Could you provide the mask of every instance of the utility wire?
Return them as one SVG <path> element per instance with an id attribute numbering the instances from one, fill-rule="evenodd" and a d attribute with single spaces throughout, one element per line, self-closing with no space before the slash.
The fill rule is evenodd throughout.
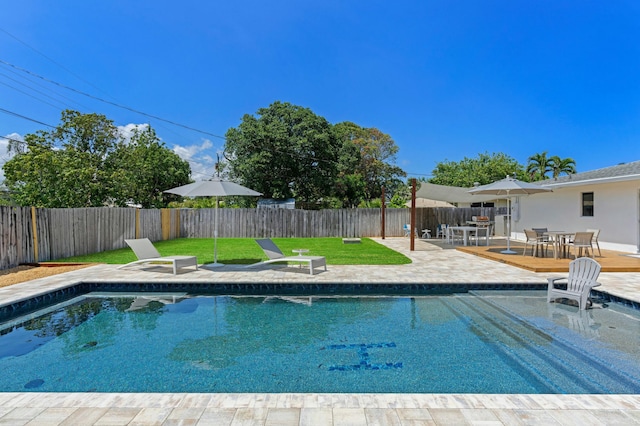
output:
<path id="1" fill-rule="evenodd" d="M 23 45 L 32 50 L 76 78 L 82 81 L 115 100 L 114 96 L 111 96 L 101 89 L 87 80 L 72 71 L 71 70 L 35 48 L 4 29 L 0 28 L 0 31 L 4 32 L 7 35 Z M 89 108 L 72 99 L 58 93 L 54 91 L 51 91 L 64 98 L 69 100 L 74 103 L 79 105 L 88 110 Z M 183 137 L 166 126 L 160 126 L 178 136 Z M 17 74 L 15 70 L 9 70 L 16 74 Z M 45 87 L 36 83 L 35 84 L 41 87 Z M 31 82 L 33 81 L 26 79 Z"/>
<path id="2" fill-rule="evenodd" d="M 5 67 L 5 70 L 9 72 L 14 75 L 20 79 L 29 83 L 29 84 L 24 83 L 14 79 L 6 74 L 0 73 L 4 77 L 16 82 L 21 85 L 29 88 L 34 91 L 39 91 L 30 85 L 33 85 L 43 89 L 49 92 L 57 97 L 80 106 L 88 110 L 88 107 L 65 95 L 53 89 L 48 85 L 42 83 L 32 79 L 25 75 L 13 69 Z M 60 102 L 64 102 L 61 100 L 56 98 Z M 54 96 L 48 96 L 52 98 Z"/>
<path id="3" fill-rule="evenodd" d="M 50 83 L 90 98 L 110 105 L 136 113 L 144 116 L 168 123 L 178 127 L 180 127 L 216 138 L 225 140 L 225 137 L 182 124 L 150 114 L 140 111 L 130 107 L 106 100 L 84 92 L 65 85 L 39 75 L 23 68 L 22 68 L 0 59 L 0 63 L 4 64 L 22 72 L 41 79 Z"/>
<path id="4" fill-rule="evenodd" d="M 18 88 L 4 82 L 0 81 L 0 85 L 1 84 L 23 94 L 55 108 L 60 110 L 61 106 L 59 105 L 55 105 L 47 101 Z M 33 91 L 49 98 L 55 102 L 60 102 L 60 101 L 40 91 L 27 86 L 22 83 L 15 80 L 1 73 L 0 75 L 4 76 L 10 79 L 23 86 L 24 86 Z"/>
<path id="5" fill-rule="evenodd" d="M 25 116 L 5 109 L 4 108 L 0 108 L 0 112 L 27 120 L 39 124 L 55 129 L 57 127 L 42 122 Z"/>
<path id="6" fill-rule="evenodd" d="M 7 35 L 35 52 L 75 77 L 80 80 L 91 86 L 101 92 L 107 94 L 99 88 L 75 73 L 63 65 L 36 49 L 30 45 L 4 29 L 0 27 L 0 30 Z"/>

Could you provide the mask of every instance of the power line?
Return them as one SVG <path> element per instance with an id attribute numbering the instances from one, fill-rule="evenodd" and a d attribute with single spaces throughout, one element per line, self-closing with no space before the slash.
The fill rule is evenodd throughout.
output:
<path id="1" fill-rule="evenodd" d="M 0 84 L 5 86 L 18 92 L 44 103 L 57 109 L 60 109 L 60 105 L 55 105 L 50 102 L 49 102 L 18 88 L 10 85 L 4 82 L 0 82 Z M 52 99 L 53 101 L 58 102 L 56 99 L 54 99 L 47 95 L 34 89 L 30 88 L 32 90 L 36 91 L 36 92 L 48 97 Z M 18 84 L 22 84 L 23 86 L 25 85 L 21 83 L 16 81 Z M 0 73 L 0 75 L 5 75 L 3 74 Z"/>
<path id="2" fill-rule="evenodd" d="M 99 88 L 75 73 L 63 65 L 36 49 L 30 45 L 4 29 L 0 27 L 0 30 L 7 35 L 25 46 L 59 67 L 78 79 L 93 87 L 99 91 L 106 94 L 106 93 Z"/>
<path id="3" fill-rule="evenodd" d="M 29 84 L 24 83 L 14 79 L 6 74 L 0 74 L 6 78 L 16 82 L 21 85 L 35 91 L 42 93 L 30 85 L 36 86 L 45 90 L 58 97 L 80 106 L 86 109 L 90 109 L 73 99 L 57 91 L 52 89 L 50 86 L 34 80 L 27 75 L 25 75 L 13 69 L 7 68 L 5 67 L 6 70 L 17 77 L 29 83 Z M 61 100 L 56 98 L 60 102 L 64 102 Z M 48 96 L 52 98 L 54 96 Z"/>
<path id="4" fill-rule="evenodd" d="M 6 114 L 11 115 L 30 121 L 55 129 L 55 126 L 50 125 L 45 123 L 25 116 L 2 108 L 0 108 L 0 112 L 2 112 Z"/>
<path id="5" fill-rule="evenodd" d="M 225 137 L 182 124 L 157 116 L 140 111 L 130 107 L 106 100 L 76 89 L 57 82 L 5 61 L 0 58 L 0 63 L 11 67 L 15 69 L 41 79 L 55 85 L 101 102 L 145 116 L 171 124 L 175 126 L 180 127 L 216 138 L 226 140 Z"/>

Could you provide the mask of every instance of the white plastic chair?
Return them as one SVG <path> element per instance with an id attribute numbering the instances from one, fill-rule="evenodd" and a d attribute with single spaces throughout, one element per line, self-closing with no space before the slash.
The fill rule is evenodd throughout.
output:
<path id="1" fill-rule="evenodd" d="M 591 289 L 600 285 L 597 281 L 601 268 L 600 264 L 593 259 L 583 257 L 572 261 L 569 266 L 569 276 L 565 278 L 548 278 L 548 302 L 552 302 L 559 298 L 564 298 L 577 301 L 580 310 L 585 310 L 589 299 Z M 566 289 L 562 288 L 566 285 Z M 562 287 L 557 286 L 562 284 Z"/>

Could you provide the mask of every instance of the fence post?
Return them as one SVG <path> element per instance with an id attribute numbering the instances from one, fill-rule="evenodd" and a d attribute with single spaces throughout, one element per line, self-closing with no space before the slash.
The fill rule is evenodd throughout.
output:
<path id="1" fill-rule="evenodd" d="M 140 209 L 138 208 L 136 208 L 135 213 L 135 238 L 138 239 L 140 238 Z"/>
<path id="2" fill-rule="evenodd" d="M 38 244 L 37 231 L 37 220 L 36 209 L 33 205 L 31 208 L 32 230 L 33 237 L 34 257 L 34 261 L 37 263 L 39 260 Z"/>
<path id="3" fill-rule="evenodd" d="M 162 208 L 160 214 L 161 212 L 161 218 L 162 238 L 164 240 L 169 240 L 171 233 L 171 209 Z"/>

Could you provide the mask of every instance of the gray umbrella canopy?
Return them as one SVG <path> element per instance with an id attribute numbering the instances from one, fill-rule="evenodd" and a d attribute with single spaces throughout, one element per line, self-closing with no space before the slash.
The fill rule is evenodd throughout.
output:
<path id="1" fill-rule="evenodd" d="M 202 196 L 206 197 L 241 196 L 259 196 L 263 194 L 238 184 L 215 177 L 210 180 L 200 181 L 166 190 L 163 192 L 179 195 L 185 197 L 193 197 Z M 217 248 L 218 226 L 218 211 L 216 202 L 216 209 L 214 219 L 214 263 L 207 266 L 215 267 L 224 265 L 217 262 Z"/>
<path id="2" fill-rule="evenodd" d="M 207 197 L 214 196 L 218 197 L 227 196 L 260 196 L 262 194 L 238 184 L 218 178 L 213 178 L 212 180 L 200 181 L 163 191 L 165 192 L 186 197 L 209 196 Z"/>
<path id="3" fill-rule="evenodd" d="M 529 195 L 544 192 L 549 192 L 552 190 L 542 186 L 518 180 L 509 176 L 505 177 L 507 178 L 489 184 L 476 187 L 468 191 L 470 193 L 474 195 L 482 194 L 487 195 L 505 196 L 507 197 L 517 195 Z"/>
<path id="4" fill-rule="evenodd" d="M 468 192 L 472 194 L 501 196 L 507 198 L 509 204 L 508 211 L 509 213 L 507 225 L 507 249 L 501 252 L 505 254 L 515 254 L 516 252 L 510 249 L 511 217 L 511 197 L 521 195 L 530 195 L 545 192 L 551 192 L 551 189 L 534 184 L 517 180 L 517 179 L 507 176 L 506 178 L 486 185 L 479 186 L 468 191 Z"/>

